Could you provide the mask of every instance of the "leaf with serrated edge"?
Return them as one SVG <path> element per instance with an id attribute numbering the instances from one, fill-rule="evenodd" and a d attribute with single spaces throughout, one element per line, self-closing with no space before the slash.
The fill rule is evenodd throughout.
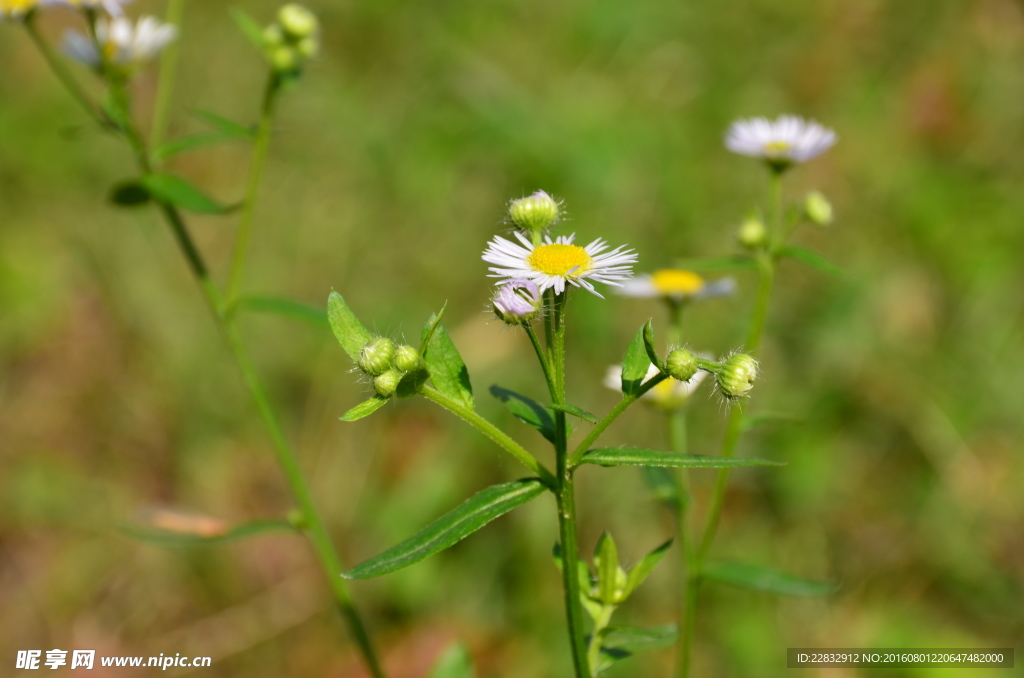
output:
<path id="1" fill-rule="evenodd" d="M 383 575 L 409 566 L 452 546 L 461 540 L 512 509 L 537 497 L 545 491 L 545 486 L 538 478 L 529 478 L 493 486 L 478 493 L 453 510 L 438 519 L 407 540 L 345 572 L 343 576 L 348 579 L 365 579 Z"/>
<path id="2" fill-rule="evenodd" d="M 832 594 L 838 587 L 831 583 L 804 579 L 757 565 L 737 563 L 712 563 L 705 566 L 701 574 L 702 578 L 724 584 L 775 594 L 798 596 L 822 596 Z"/>
<path id="3" fill-rule="evenodd" d="M 667 553 L 674 541 L 670 539 L 646 556 L 630 570 L 627 576 L 627 583 L 623 598 L 630 596 L 641 585 Z"/>
<path id="4" fill-rule="evenodd" d="M 328 319 L 335 337 L 352 360 L 358 361 L 362 349 L 371 339 L 371 335 L 354 314 L 339 293 L 332 291 L 328 301 Z"/>
<path id="5" fill-rule="evenodd" d="M 341 421 L 352 422 L 368 416 L 387 404 L 389 399 L 378 396 L 374 396 L 349 410 L 341 417 Z"/>
<path id="6" fill-rule="evenodd" d="M 590 423 L 594 424 L 598 423 L 598 418 L 594 415 L 576 406 L 568 404 L 563 405 L 555 404 L 550 405 L 550 409 L 563 412 L 570 415 L 584 420 Z"/>
<path id="7" fill-rule="evenodd" d="M 528 397 L 496 385 L 492 385 L 489 392 L 504 404 L 511 413 L 522 422 L 534 428 L 544 436 L 549 442 L 555 443 L 556 439 L 555 423 L 550 411 L 538 402 Z"/>
<path id="8" fill-rule="evenodd" d="M 621 386 L 623 393 L 631 395 L 638 391 L 646 376 L 651 363 L 646 350 L 644 339 L 644 330 L 642 326 L 629 345 L 622 364 Z"/>
<path id="9" fill-rule="evenodd" d="M 434 386 L 439 391 L 470 409 L 474 407 L 472 388 L 468 371 L 459 353 L 443 324 L 438 324 L 431 335 L 423 353 L 425 365 Z"/>
<path id="10" fill-rule="evenodd" d="M 461 643 L 454 643 L 447 649 L 435 663 L 428 678 L 475 678 L 476 674 L 473 665 L 472 659 L 467 648 Z"/>
<path id="11" fill-rule="evenodd" d="M 584 454 L 580 464 L 594 464 L 604 466 L 652 466 L 668 468 L 725 468 L 751 466 L 783 466 L 785 463 L 761 459 L 737 457 L 717 457 L 694 455 L 680 455 L 675 453 L 636 447 L 623 446 L 593 449 Z"/>

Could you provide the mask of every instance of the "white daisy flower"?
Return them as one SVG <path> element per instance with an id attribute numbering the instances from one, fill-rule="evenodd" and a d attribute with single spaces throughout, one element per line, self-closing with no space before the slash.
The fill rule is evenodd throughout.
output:
<path id="1" fill-rule="evenodd" d="M 119 17 L 108 21 L 100 19 L 96 23 L 96 42 L 87 36 L 75 31 L 66 31 L 62 43 L 62 49 L 69 57 L 84 64 L 95 67 L 100 65 L 105 58 L 108 63 L 120 66 L 131 66 L 149 60 L 161 52 L 177 35 L 177 29 L 172 25 L 164 23 L 153 17 L 141 17 L 135 25 L 126 17 Z M 97 41 L 102 51 L 102 55 L 97 49 Z"/>
<path id="2" fill-rule="evenodd" d="M 517 279 L 531 280 L 542 291 L 553 288 L 557 294 L 564 293 L 567 283 L 584 289 L 603 298 L 596 290 L 590 280 L 617 286 L 623 281 L 632 277 L 632 265 L 637 259 L 636 252 L 623 246 L 607 252 L 608 246 L 601 238 L 584 247 L 573 244 L 575 235 L 559 236 L 555 241 L 546 236 L 543 243 L 536 246 L 520 232 L 515 234 L 521 245 L 498 236 L 493 239 L 482 256 L 483 260 L 495 266 L 489 267 L 490 277 L 500 278 L 499 284 Z"/>
<path id="3" fill-rule="evenodd" d="M 687 383 L 670 377 L 664 380 L 648 391 L 641 397 L 642 401 L 664 410 L 673 410 L 683 406 L 709 373 L 699 370 Z M 621 384 L 622 370 L 621 365 L 611 365 L 607 370 L 603 383 L 607 387 L 613 390 L 621 392 Z M 660 374 L 658 368 L 651 364 L 644 381 Z"/>
<path id="4" fill-rule="evenodd" d="M 691 300 L 698 300 L 731 295 L 736 289 L 736 282 L 729 277 L 709 282 L 694 272 L 680 269 L 661 269 L 649 274 L 642 274 L 624 283 L 616 293 L 623 296 L 638 298 L 660 298 L 676 303 Z"/>
<path id="5" fill-rule="evenodd" d="M 814 122 L 795 116 L 783 115 L 772 122 L 765 118 L 756 118 L 737 121 L 732 124 L 725 137 L 725 144 L 728 149 L 739 154 L 765 159 L 768 163 L 779 168 L 784 168 L 793 163 L 804 162 L 823 153 L 836 143 L 837 137 L 834 131 Z"/>

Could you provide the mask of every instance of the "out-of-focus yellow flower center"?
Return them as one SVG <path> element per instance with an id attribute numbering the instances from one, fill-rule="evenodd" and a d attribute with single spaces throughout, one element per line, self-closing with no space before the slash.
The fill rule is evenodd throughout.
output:
<path id="1" fill-rule="evenodd" d="M 767 155 L 774 156 L 783 155 L 787 153 L 792 149 L 792 145 L 789 142 L 776 140 L 777 141 L 770 141 L 764 144 L 764 151 Z"/>
<path id="2" fill-rule="evenodd" d="M 698 293 L 705 285 L 703 278 L 694 272 L 676 269 L 662 269 L 654 272 L 651 277 L 651 283 L 660 294 L 668 296 L 688 296 Z"/>
<path id="3" fill-rule="evenodd" d="M 536 247 L 526 260 L 530 267 L 537 271 L 554 276 L 578 276 L 588 271 L 593 265 L 593 259 L 582 246 L 555 243 Z"/>
<path id="4" fill-rule="evenodd" d="M 37 5 L 37 0 L 0 0 L 0 13 L 16 13 L 18 14 L 27 12 Z"/>
<path id="5" fill-rule="evenodd" d="M 644 399 L 650 404 L 660 409 L 667 411 L 675 410 L 685 404 L 688 399 L 688 392 L 680 388 L 680 382 L 672 378 L 668 378 L 658 384 L 651 389 L 644 395 Z"/>

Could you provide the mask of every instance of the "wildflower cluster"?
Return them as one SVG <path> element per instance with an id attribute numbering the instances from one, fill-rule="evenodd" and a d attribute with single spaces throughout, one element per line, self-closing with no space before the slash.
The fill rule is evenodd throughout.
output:
<path id="1" fill-rule="evenodd" d="M 263 31 L 263 46 L 268 62 L 276 73 L 287 76 L 298 74 L 305 63 L 319 53 L 319 23 L 315 15 L 307 9 L 297 4 L 292 3 L 281 7 L 277 15 L 277 20 Z"/>

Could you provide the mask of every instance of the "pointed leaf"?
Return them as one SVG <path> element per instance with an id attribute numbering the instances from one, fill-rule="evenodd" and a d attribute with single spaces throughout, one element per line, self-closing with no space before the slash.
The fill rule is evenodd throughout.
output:
<path id="1" fill-rule="evenodd" d="M 202 120 L 221 133 L 226 136 L 236 138 L 246 138 L 253 139 L 256 135 L 256 127 L 244 125 L 212 112 L 200 109 L 193 109 L 191 113 Z"/>
<path id="2" fill-rule="evenodd" d="M 532 399 L 494 384 L 490 389 L 490 393 L 504 404 L 519 420 L 540 432 L 549 441 L 555 444 L 556 438 L 555 423 L 550 410 Z"/>
<path id="3" fill-rule="evenodd" d="M 594 424 L 598 423 L 598 418 L 594 415 L 576 406 L 568 404 L 563 405 L 553 404 L 549 406 L 551 410 L 564 412 L 568 414 L 584 420 L 590 423 Z"/>
<path id="4" fill-rule="evenodd" d="M 607 605 L 616 603 L 617 581 L 617 575 L 619 568 L 619 558 L 616 544 L 610 534 L 605 531 L 599 540 L 595 551 L 594 562 L 597 569 L 598 584 L 600 600 Z"/>
<path id="5" fill-rule="evenodd" d="M 238 135 L 226 134 L 219 130 L 203 132 L 171 140 L 159 146 L 154 152 L 154 156 L 159 160 L 165 160 L 178 154 L 238 138 Z"/>
<path id="6" fill-rule="evenodd" d="M 275 314 L 287 316 L 322 326 L 329 326 L 327 315 L 323 310 L 303 303 L 288 299 L 273 297 L 249 296 L 243 296 L 236 301 L 232 310 L 236 312 L 241 310 Z"/>
<path id="7" fill-rule="evenodd" d="M 840 268 L 826 259 L 818 253 L 806 248 L 797 246 L 788 246 L 780 249 L 780 255 L 798 260 L 808 265 L 818 269 L 828 274 L 840 277 L 845 277 L 845 272 Z"/>
<path id="8" fill-rule="evenodd" d="M 617 662 L 643 651 L 668 647 L 675 643 L 678 633 L 675 623 L 651 629 L 645 629 L 625 627 L 608 627 L 601 632 L 602 641 L 601 652 L 597 668 L 598 672 L 602 672 Z"/>
<path id="9" fill-rule="evenodd" d="M 472 659 L 468 650 L 462 643 L 453 643 L 441 656 L 436 662 L 427 678 L 475 678 L 476 674 L 473 665 Z"/>
<path id="10" fill-rule="evenodd" d="M 648 466 L 643 468 L 644 479 L 656 499 L 664 503 L 672 510 L 678 510 L 681 495 L 679 483 L 675 475 L 665 468 Z"/>
<path id="11" fill-rule="evenodd" d="M 425 352 L 427 346 L 440 323 L 447 306 L 447 300 L 440 310 L 429 318 L 424 327 L 421 333 L 421 337 L 420 350 L 421 354 Z"/>
<path id="12" fill-rule="evenodd" d="M 263 29 L 257 21 L 250 15 L 239 7 L 231 7 L 229 11 L 233 19 L 245 37 L 256 47 L 262 51 L 265 46 L 263 34 Z"/>
<path id="13" fill-rule="evenodd" d="M 628 348 L 623 361 L 621 383 L 623 394 L 633 395 L 638 391 L 646 376 L 649 368 L 652 363 L 648 357 L 644 339 L 644 328 L 642 327 L 637 333 Z"/>
<path id="14" fill-rule="evenodd" d="M 230 542 L 269 533 L 295 533 L 295 528 L 289 521 L 277 519 L 258 520 L 230 526 L 208 517 L 196 516 L 170 511 L 158 511 L 144 521 L 126 524 L 121 528 L 125 534 L 140 541 L 163 547 L 177 547 L 199 545 L 210 545 Z"/>
<path id="15" fill-rule="evenodd" d="M 362 349 L 371 339 L 370 333 L 359 321 L 339 293 L 332 291 L 329 297 L 327 314 L 330 325 L 336 338 L 343 348 L 353 361 L 358 361 Z"/>
<path id="16" fill-rule="evenodd" d="M 671 547 L 673 540 L 670 539 L 650 553 L 646 556 L 629 571 L 627 579 L 627 583 L 623 598 L 627 598 L 641 585 L 667 553 Z"/>
<path id="17" fill-rule="evenodd" d="M 644 324 L 643 331 L 644 346 L 650 363 L 656 366 L 661 371 L 665 371 L 665 366 L 664 361 L 658 356 L 655 343 L 652 319 L 650 319 Z"/>
<path id="18" fill-rule="evenodd" d="M 743 418 L 742 431 L 747 431 L 757 427 L 773 424 L 802 424 L 804 420 L 796 416 L 779 413 L 765 413 Z"/>
<path id="19" fill-rule="evenodd" d="M 623 446 L 593 449 L 585 453 L 580 463 L 594 464 L 604 466 L 652 466 L 668 468 L 726 468 L 752 466 L 783 466 L 785 463 L 755 458 L 717 457 L 694 455 L 679 455 L 674 453 L 635 447 Z"/>
<path id="20" fill-rule="evenodd" d="M 165 174 L 151 174 L 141 178 L 139 184 L 145 188 L 154 199 L 195 213 L 216 214 L 223 214 L 231 211 L 235 208 L 220 204 L 203 193 L 197 188 L 184 179 L 173 175 Z"/>
<path id="21" fill-rule="evenodd" d="M 474 408 L 472 388 L 468 371 L 459 353 L 443 324 L 437 324 L 426 345 L 423 355 L 427 371 L 434 386 L 442 393 L 454 399 L 470 409 Z"/>
<path id="22" fill-rule="evenodd" d="M 348 411 L 340 417 L 341 421 L 352 422 L 368 416 L 387 404 L 389 399 L 376 395 L 375 396 L 359 404 Z"/>
<path id="23" fill-rule="evenodd" d="M 452 546 L 461 540 L 512 509 L 537 497 L 546 490 L 544 484 L 538 478 L 529 478 L 493 486 L 478 493 L 453 510 L 436 520 L 409 539 L 345 572 L 343 576 L 348 579 L 363 579 L 380 576 L 409 566 Z"/>
<path id="24" fill-rule="evenodd" d="M 705 566 L 701 574 L 704 579 L 748 589 L 784 595 L 801 596 L 822 596 L 832 594 L 838 587 L 833 583 L 803 579 L 756 565 L 737 563 L 712 563 Z"/>

